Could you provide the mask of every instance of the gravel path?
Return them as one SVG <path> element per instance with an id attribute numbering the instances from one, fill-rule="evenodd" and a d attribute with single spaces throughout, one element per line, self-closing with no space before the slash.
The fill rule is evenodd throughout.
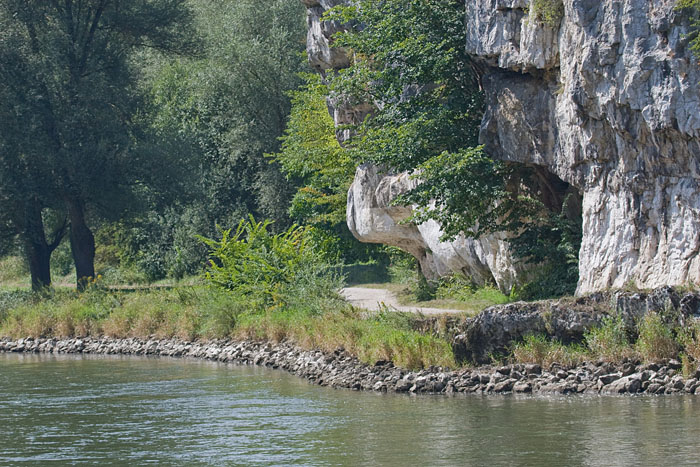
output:
<path id="1" fill-rule="evenodd" d="M 463 310 L 410 306 L 400 305 L 395 295 L 390 291 L 386 289 L 355 287 L 346 287 L 341 290 L 341 295 L 355 307 L 376 311 L 380 309 L 382 304 L 396 311 L 419 313 L 426 314 L 463 313 Z"/>

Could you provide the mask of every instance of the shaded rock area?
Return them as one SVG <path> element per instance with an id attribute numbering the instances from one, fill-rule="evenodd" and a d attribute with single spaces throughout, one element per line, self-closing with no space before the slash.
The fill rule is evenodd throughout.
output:
<path id="1" fill-rule="evenodd" d="M 657 312 L 670 325 L 686 325 L 693 319 L 700 319 L 700 292 L 682 292 L 670 287 L 666 287 L 650 292 L 619 292 L 597 293 L 583 297 L 535 302 L 519 302 L 486 308 L 475 317 L 459 323 L 450 332 L 455 335 L 453 343 L 455 353 L 459 359 L 479 363 L 490 362 L 492 355 L 506 355 L 514 344 L 522 340 L 525 336 L 541 334 L 565 343 L 582 342 L 585 332 L 600 325 L 605 316 L 616 315 L 622 318 L 631 337 L 636 335 L 637 324 L 647 312 Z"/>
<path id="2" fill-rule="evenodd" d="M 331 353 L 308 351 L 287 343 L 242 342 L 223 340 L 207 342 L 188 342 L 175 339 L 155 340 L 98 338 L 30 339 L 0 340 L 0 352 L 11 352 L 67 354 L 123 354 L 127 355 L 198 358 L 226 363 L 258 365 L 284 370 L 323 386 L 382 392 L 395 392 L 435 394 L 469 393 L 474 394 L 536 393 L 541 394 L 700 394 L 700 370 L 686 378 L 679 373 L 680 363 L 673 360 L 659 364 L 644 365 L 637 362 L 626 362 L 618 366 L 603 362 L 589 362 L 574 368 L 565 368 L 555 364 L 545 369 L 535 364 L 519 364 L 494 367 L 488 366 L 451 371 L 443 368 L 431 368 L 420 371 L 411 371 L 396 367 L 390 362 L 378 362 L 374 365 L 363 364 L 341 349 Z"/>

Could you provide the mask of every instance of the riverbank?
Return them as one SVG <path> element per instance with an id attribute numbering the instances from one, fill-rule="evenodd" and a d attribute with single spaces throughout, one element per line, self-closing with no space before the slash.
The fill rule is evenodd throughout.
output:
<path id="1" fill-rule="evenodd" d="M 433 367 L 419 371 L 412 371 L 394 366 L 391 362 L 381 361 L 373 365 L 363 363 L 342 349 L 331 352 L 304 349 L 285 342 L 279 343 L 228 340 L 188 341 L 177 339 L 155 339 L 75 338 L 65 339 L 45 338 L 11 339 L 0 339 L 0 352 L 50 353 L 61 354 L 114 354 L 207 359 L 225 363 L 257 365 L 284 370 L 322 386 L 382 392 L 399 392 L 419 394 L 502 394 L 521 393 L 544 394 L 700 394 L 700 369 L 686 379 L 681 373 L 681 364 L 674 360 L 650 364 L 628 361 L 617 365 L 606 362 L 588 362 L 569 368 L 554 364 L 546 368 L 536 364 L 515 364 L 499 366 L 484 366 L 453 371 Z"/>

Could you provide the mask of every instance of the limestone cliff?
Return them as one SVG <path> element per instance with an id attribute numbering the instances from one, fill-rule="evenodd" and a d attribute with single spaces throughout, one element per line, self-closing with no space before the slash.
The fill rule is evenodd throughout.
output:
<path id="1" fill-rule="evenodd" d="M 578 191 L 582 195 L 583 227 L 578 294 L 631 283 L 646 288 L 700 281 L 700 70 L 687 45 L 688 20 L 674 8 L 676 0 L 563 0 L 563 17 L 555 24 L 542 23 L 528 0 L 471 0 L 466 2 L 467 51 L 479 66 L 487 104 L 480 137 L 491 157 L 532 166 L 561 180 L 561 186 Z M 453 269 L 478 277 L 492 277 L 505 289 L 517 272 L 499 238 L 460 240 L 449 245 L 439 244 L 439 226 L 399 226 L 395 221 L 403 212 L 387 203 L 399 191 L 396 177 L 384 180 L 370 169 L 360 167 L 349 197 L 348 221 L 355 234 L 362 240 L 395 243 L 416 255 L 427 272 L 441 275 Z M 321 11 L 343 0 L 302 0 L 309 8 L 309 59 L 319 71 L 348 66 L 345 51 L 329 48 L 330 34 L 341 26 L 319 22 Z M 335 104 L 333 112 L 337 123 L 354 121 L 366 114 L 367 109 L 347 109 Z"/>
<path id="2" fill-rule="evenodd" d="M 671 0 L 564 0 L 564 15 L 559 25 L 543 25 L 526 12 L 527 0 L 483 0 L 467 2 L 467 49 L 483 66 L 483 83 L 488 102 L 480 136 L 489 153 L 496 158 L 541 166 L 576 188 L 583 194 L 583 242 L 580 252 L 580 277 L 578 293 L 623 286 L 630 280 L 643 289 L 700 281 L 700 139 L 700 70 L 686 45 L 687 22 Z"/>

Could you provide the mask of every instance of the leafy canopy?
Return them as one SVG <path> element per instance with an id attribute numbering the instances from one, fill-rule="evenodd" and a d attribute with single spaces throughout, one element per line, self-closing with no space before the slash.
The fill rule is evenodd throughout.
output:
<path id="1" fill-rule="evenodd" d="M 408 194 L 397 199 L 397 203 L 413 203 L 419 205 L 412 220 L 419 222 L 435 219 L 441 223 L 447 239 L 462 232 L 468 235 L 478 235 L 494 227 L 508 207 L 504 204 L 506 167 L 488 158 L 477 145 L 483 102 L 471 61 L 465 51 L 464 6 L 463 1 L 411 0 L 363 0 L 348 6 L 337 7 L 329 12 L 328 18 L 363 26 L 337 35 L 335 45 L 347 48 L 354 58 L 352 65 L 331 78 L 331 90 L 351 106 L 361 102 L 376 102 L 376 111 L 355 128 L 357 137 L 352 140 L 351 147 L 355 161 L 370 161 L 393 171 L 414 171 L 421 183 Z"/>
<path id="2" fill-rule="evenodd" d="M 278 162 L 288 177 L 300 180 L 302 185 L 295 195 L 291 205 L 290 215 L 299 222 L 316 224 L 345 222 L 346 195 L 355 170 L 355 165 L 348 151 L 340 146 L 336 137 L 334 122 L 329 113 L 326 101 L 328 90 L 327 86 L 321 83 L 321 77 L 315 74 L 304 74 L 305 84 L 298 89 L 290 93 L 292 105 L 285 133 L 281 138 L 282 145 L 280 151 L 269 156 Z"/>
<path id="3" fill-rule="evenodd" d="M 529 169 L 492 160 L 477 143 L 483 109 L 483 99 L 474 65 L 465 51 L 464 2 L 460 0 L 359 0 L 349 5 L 336 7 L 327 14 L 327 18 L 358 26 L 336 35 L 334 45 L 346 48 L 352 59 L 351 67 L 329 76 L 331 97 L 342 106 L 352 107 L 369 102 L 376 108 L 365 120 L 352 128 L 355 137 L 348 143 L 355 162 L 371 161 L 389 172 L 410 171 L 419 182 L 413 190 L 396 198 L 395 203 L 417 205 L 409 221 L 422 222 L 433 220 L 440 222 L 446 241 L 458 235 L 477 236 L 494 231 L 508 231 L 511 235 L 513 252 L 518 257 L 537 263 L 557 264 L 547 272 L 560 277 L 556 290 L 545 287 L 548 279 L 538 282 L 532 294 L 538 296 L 573 291 L 577 279 L 576 254 L 580 240 L 580 225 L 558 206 L 547 206 L 538 199 L 542 192 Z M 558 0 L 543 0 L 534 3 L 542 12 L 560 5 Z"/>

